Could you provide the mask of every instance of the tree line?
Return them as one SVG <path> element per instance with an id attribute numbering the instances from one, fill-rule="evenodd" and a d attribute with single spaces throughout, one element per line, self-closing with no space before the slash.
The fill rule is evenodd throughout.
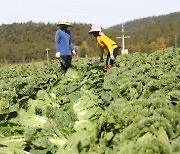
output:
<path id="1" fill-rule="evenodd" d="M 25 61 L 28 62 L 33 60 L 37 61 L 42 60 L 46 60 L 47 56 L 47 48 L 49 51 L 49 58 L 54 60 L 55 52 L 55 44 L 54 39 L 55 33 L 58 28 L 56 24 L 44 23 L 34 23 L 30 21 L 26 23 L 22 23 L 4 24 L 0 26 L 0 62 L 21 62 Z M 171 14 L 162 16 L 154 17 L 150 17 L 127 22 L 124 25 L 124 27 L 127 32 L 125 35 L 130 35 L 130 39 L 126 39 L 125 42 L 126 48 L 128 48 L 130 53 L 135 52 L 141 52 L 150 53 L 158 49 L 175 46 L 180 46 L 180 39 L 178 38 L 180 35 L 180 12 L 176 12 Z M 72 41 L 76 49 L 78 56 L 83 57 L 91 57 L 99 55 L 99 51 L 94 37 L 89 35 L 88 32 L 91 26 L 92 25 L 80 23 L 73 23 L 71 29 Z M 117 36 L 121 36 L 121 25 L 116 25 L 103 30 L 103 32 L 114 40 L 121 46 L 121 40 L 116 38 Z M 175 35 L 177 39 L 175 43 Z"/>

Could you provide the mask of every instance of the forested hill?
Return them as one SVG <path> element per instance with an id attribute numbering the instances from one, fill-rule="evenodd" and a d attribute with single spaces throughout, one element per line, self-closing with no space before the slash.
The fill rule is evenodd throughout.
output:
<path id="1" fill-rule="evenodd" d="M 130 30 L 129 31 L 133 30 L 137 30 L 153 26 L 161 24 L 173 24 L 179 22 L 180 22 L 180 12 L 174 12 L 176 13 L 171 13 L 167 15 L 155 16 L 138 19 L 134 19 L 136 20 L 126 22 L 125 25 L 126 29 Z M 120 31 L 121 31 L 121 24 L 117 25 L 115 25 L 109 28 L 110 29 L 114 29 Z"/>
<path id="2" fill-rule="evenodd" d="M 126 39 L 126 47 L 132 52 L 137 52 L 137 51 L 149 53 L 154 51 L 154 49 L 165 48 L 170 46 L 172 47 L 176 46 L 180 47 L 180 12 L 177 12 L 166 15 L 149 17 L 135 20 L 124 23 L 124 29 L 128 32 L 124 34 L 126 35 L 130 35 L 131 39 Z M 121 24 L 108 28 L 110 29 L 108 30 L 113 30 L 114 32 L 115 33 L 120 32 L 122 28 Z"/>
<path id="3" fill-rule="evenodd" d="M 55 54 L 55 44 L 54 40 L 56 31 L 58 28 L 56 24 L 52 24 L 48 23 L 49 24 L 39 23 L 34 23 L 30 21 L 31 22 L 25 23 L 17 23 L 6 25 L 4 25 L 0 26 L 0 61 L 15 62 L 29 61 L 36 60 L 43 60 L 47 58 L 47 48 L 49 51 L 49 58 L 54 58 Z M 93 40 L 94 38 L 89 36 L 88 34 L 89 28 L 90 30 L 90 25 L 84 24 L 78 24 L 74 23 L 72 28 L 70 28 L 72 37 L 73 44 L 75 45 L 80 56 L 86 56 L 87 53 L 89 56 L 93 56 L 97 50 L 98 49 L 94 50 L 96 47 L 95 41 Z"/>
<path id="4" fill-rule="evenodd" d="M 9 25 L 4 24 L 0 26 L 0 62 L 17 62 L 37 60 L 42 60 L 47 58 L 46 51 L 47 47 L 49 50 L 49 57 L 54 59 L 55 49 L 54 36 L 57 28 L 56 24 L 35 23 L 31 22 L 25 23 L 21 23 L 7 24 Z M 175 44 L 179 47 L 180 45 L 180 12 L 177 12 L 161 16 L 144 18 L 131 21 L 125 23 L 124 28 L 129 32 L 125 34 L 131 36 L 131 39 L 126 39 L 125 42 L 126 48 L 128 48 L 130 53 L 135 52 L 143 52 L 150 53 L 158 49 L 163 48 L 175 46 Z M 75 46 L 79 56 L 83 57 L 87 56 L 91 57 L 97 55 L 98 55 L 98 49 L 95 41 L 93 37 L 88 34 L 90 28 L 90 24 L 77 23 L 73 23 L 73 27 L 70 28 L 72 37 L 72 41 Z M 113 39 L 121 46 L 121 40 L 115 38 L 121 35 L 121 25 L 116 25 L 107 29 L 103 29 L 103 32 L 109 36 Z M 175 36 L 177 36 L 177 44 L 175 41 Z"/>

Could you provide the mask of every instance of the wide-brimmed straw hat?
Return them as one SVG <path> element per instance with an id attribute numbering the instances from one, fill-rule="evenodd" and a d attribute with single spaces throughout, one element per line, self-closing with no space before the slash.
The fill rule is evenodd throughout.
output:
<path id="1" fill-rule="evenodd" d="M 65 18 L 61 20 L 57 25 L 64 25 L 71 26 L 70 22 Z"/>
<path id="2" fill-rule="evenodd" d="M 100 26 L 98 25 L 92 25 L 91 27 L 91 31 L 90 29 L 89 33 L 96 32 L 98 31 L 99 32 L 103 31 L 102 30 Z"/>

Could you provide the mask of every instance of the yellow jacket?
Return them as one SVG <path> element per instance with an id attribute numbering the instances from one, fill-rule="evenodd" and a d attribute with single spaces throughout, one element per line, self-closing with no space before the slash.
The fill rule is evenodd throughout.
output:
<path id="1" fill-rule="evenodd" d="M 110 53 L 110 56 L 112 54 L 114 49 L 118 47 L 119 46 L 115 43 L 117 42 L 115 42 L 105 35 L 103 34 L 104 35 L 97 36 L 96 39 L 98 44 L 100 48 L 100 51 L 101 55 L 100 56 L 102 57 L 105 49 L 106 50 Z"/>

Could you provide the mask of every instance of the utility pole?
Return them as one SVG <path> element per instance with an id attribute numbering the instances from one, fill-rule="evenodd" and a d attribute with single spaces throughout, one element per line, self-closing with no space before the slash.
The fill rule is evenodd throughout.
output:
<path id="1" fill-rule="evenodd" d="M 49 61 L 49 53 L 50 49 L 48 47 L 46 50 L 47 57 L 47 61 Z"/>
<path id="2" fill-rule="evenodd" d="M 122 32 L 121 30 L 122 36 L 120 37 L 115 37 L 117 38 L 121 38 L 122 40 L 122 47 L 121 54 L 128 54 L 128 49 L 125 49 L 125 40 L 123 39 L 128 38 L 130 38 L 130 36 L 125 36 L 125 33 L 123 23 L 122 24 Z"/>

